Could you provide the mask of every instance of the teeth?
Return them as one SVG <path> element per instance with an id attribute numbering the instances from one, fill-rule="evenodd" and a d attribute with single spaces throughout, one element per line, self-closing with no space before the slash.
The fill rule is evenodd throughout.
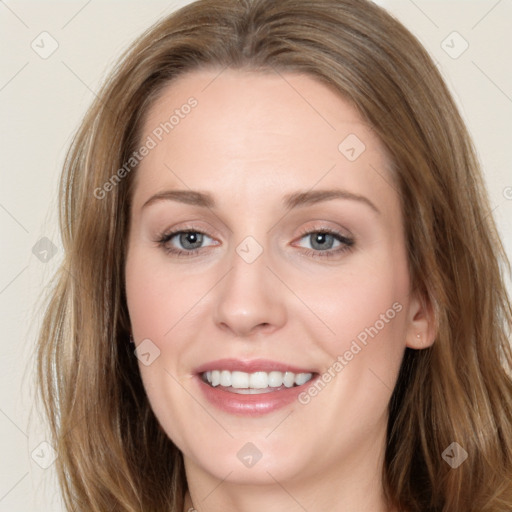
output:
<path id="1" fill-rule="evenodd" d="M 268 374 L 265 372 L 255 372 L 257 373 L 245 374 L 249 376 L 249 387 L 255 389 L 263 389 L 268 387 Z"/>
<path id="2" fill-rule="evenodd" d="M 231 387 L 235 389 L 258 389 L 277 388 L 283 386 L 290 388 L 295 385 L 299 386 L 304 384 L 312 378 L 312 373 L 303 373 L 295 374 L 292 372 L 281 372 L 277 371 L 248 373 L 239 371 L 215 370 L 203 373 L 203 379 L 209 383 L 214 387 L 220 385 L 224 387 Z"/>
<path id="3" fill-rule="evenodd" d="M 282 372 L 274 371 L 273 371 L 268 374 L 268 385 L 271 387 L 280 387 L 283 383 L 283 376 Z"/>
<path id="4" fill-rule="evenodd" d="M 302 373 L 295 376 L 295 384 L 298 385 L 302 385 L 309 381 L 311 377 L 311 374 L 307 373 Z"/>
<path id="5" fill-rule="evenodd" d="M 235 371 L 231 373 L 231 386 L 240 389 L 244 389 L 249 388 L 250 384 L 250 379 L 248 374 L 244 372 L 236 371 Z"/>
<path id="6" fill-rule="evenodd" d="M 226 387 L 232 386 L 231 385 L 231 372 L 225 370 L 220 372 L 220 385 Z"/>
<path id="7" fill-rule="evenodd" d="M 210 384 L 211 382 L 212 386 L 218 386 L 220 383 L 220 372 L 216 370 L 215 370 L 211 372 L 211 379 Z"/>
<path id="8" fill-rule="evenodd" d="M 284 374 L 283 383 L 284 385 L 289 388 L 293 386 L 295 381 L 295 375 L 291 372 L 287 372 Z"/>

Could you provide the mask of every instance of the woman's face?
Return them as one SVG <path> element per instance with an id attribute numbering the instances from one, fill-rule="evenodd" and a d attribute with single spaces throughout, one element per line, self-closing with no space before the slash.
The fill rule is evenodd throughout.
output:
<path id="1" fill-rule="evenodd" d="M 232 483 L 320 481 L 327 474 L 380 476 L 386 431 L 387 409 L 406 345 L 418 349 L 427 334 L 420 302 L 411 294 L 400 202 L 383 145 L 350 104 L 315 79 L 305 75 L 202 70 L 183 75 L 168 86 L 146 116 L 144 127 L 133 199 L 126 270 L 127 299 L 143 382 L 153 410 L 165 431 L 184 454 L 188 471 Z"/>

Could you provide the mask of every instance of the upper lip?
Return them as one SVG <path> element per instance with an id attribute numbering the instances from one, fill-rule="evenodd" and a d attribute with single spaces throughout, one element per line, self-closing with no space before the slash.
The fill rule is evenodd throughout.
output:
<path id="1" fill-rule="evenodd" d="M 291 365 L 287 363 L 283 363 L 276 361 L 264 359 L 243 360 L 231 358 L 226 358 L 208 362 L 198 367 L 195 371 L 198 375 L 208 371 L 218 370 L 239 371 L 249 373 L 254 373 L 259 371 L 266 372 L 276 371 L 285 372 L 291 372 L 295 374 L 304 373 L 315 373 L 314 370 Z"/>

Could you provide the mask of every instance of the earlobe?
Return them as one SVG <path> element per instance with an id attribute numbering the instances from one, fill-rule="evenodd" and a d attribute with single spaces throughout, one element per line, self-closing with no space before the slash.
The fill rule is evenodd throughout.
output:
<path id="1" fill-rule="evenodd" d="M 422 296 L 416 296 L 411 302 L 409 312 L 410 315 L 406 338 L 406 347 L 419 350 L 432 346 L 435 340 L 436 333 L 435 322 L 435 315 L 430 300 Z"/>

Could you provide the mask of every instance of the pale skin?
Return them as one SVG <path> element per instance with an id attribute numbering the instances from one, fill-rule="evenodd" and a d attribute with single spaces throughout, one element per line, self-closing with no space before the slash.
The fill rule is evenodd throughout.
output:
<path id="1" fill-rule="evenodd" d="M 411 289 L 399 196 L 389 171 L 386 150 L 350 103 L 310 76 L 217 69 L 189 72 L 170 84 L 145 117 L 142 141 L 193 95 L 199 104 L 143 159 L 137 173 L 132 205 L 126 271 L 127 301 L 136 344 L 149 337 L 161 354 L 150 366 L 139 364 L 147 395 L 162 427 L 184 455 L 188 487 L 184 511 L 192 507 L 201 512 L 294 512 L 331 510 L 335 512 L 389 512 L 383 501 L 381 478 L 386 436 L 387 408 L 405 348 L 424 349 L 434 341 L 430 311 Z M 366 327 L 373 326 L 393 304 L 400 304 L 400 310 L 306 406 L 297 401 L 281 409 L 255 417 L 238 416 L 215 408 L 199 391 L 194 369 L 206 362 L 222 358 L 250 359 L 265 358 L 325 372 Z M 157 242 L 159 234 L 187 228 L 205 234 L 198 253 L 182 257 L 169 253 Z M 366 199 L 336 198 L 286 209 L 282 202 L 289 193 L 340 189 Z M 141 208 L 156 193 L 175 189 L 210 193 L 216 205 L 208 207 L 161 199 Z M 349 134 L 355 134 L 366 148 L 353 162 L 337 147 Z M 250 235 L 263 250 L 256 260 L 248 264 L 235 249 Z M 236 455 L 246 443 L 253 443 L 263 455 L 258 463 L 248 469 Z M 331 237 L 326 250 L 314 243 L 314 234 L 328 229 L 341 234 L 343 242 Z M 165 245 L 186 252 L 178 235 Z M 313 257 L 313 253 L 331 252 L 332 257 Z"/>

